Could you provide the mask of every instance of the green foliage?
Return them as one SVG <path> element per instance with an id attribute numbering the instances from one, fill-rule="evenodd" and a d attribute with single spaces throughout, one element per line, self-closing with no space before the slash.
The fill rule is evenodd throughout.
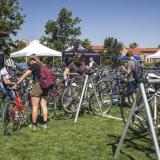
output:
<path id="1" fill-rule="evenodd" d="M 90 51 L 92 50 L 91 43 L 92 42 L 88 39 L 81 40 L 79 39 L 72 39 L 71 43 L 69 44 L 72 45 L 76 48 L 77 46 L 77 48 L 81 45 L 86 49 Z"/>
<path id="2" fill-rule="evenodd" d="M 0 0 L 0 31 L 4 31 L 9 33 L 9 36 L 6 38 L 0 39 L 1 46 L 2 46 L 6 53 L 9 53 L 14 46 L 12 38 L 12 36 L 16 36 L 18 31 L 23 23 L 24 22 L 24 18 L 25 16 L 20 14 L 22 10 L 19 6 L 19 4 L 18 0 Z"/>
<path id="3" fill-rule="evenodd" d="M 105 49 L 101 56 L 102 60 L 101 60 L 103 65 L 111 65 L 115 64 L 116 58 L 117 56 L 121 55 L 121 51 L 123 50 L 123 43 L 119 42 L 118 41 L 117 39 L 112 37 L 109 37 L 105 39 L 104 42 L 104 49 Z"/>
<path id="4" fill-rule="evenodd" d="M 146 62 L 144 64 L 145 67 L 154 67 L 155 64 Z"/>
<path id="5" fill-rule="evenodd" d="M 129 44 L 129 48 L 137 48 L 139 46 L 138 43 L 134 42 L 134 43 Z"/>
<path id="6" fill-rule="evenodd" d="M 14 43 L 14 49 L 12 49 L 12 52 L 15 52 L 24 48 L 28 46 L 27 45 L 26 43 L 22 41 L 16 40 Z"/>
<path id="7" fill-rule="evenodd" d="M 91 43 L 92 42 L 88 39 L 84 39 L 81 44 L 82 44 L 83 47 L 90 51 L 92 50 Z"/>
<path id="8" fill-rule="evenodd" d="M 65 47 L 70 45 L 73 40 L 75 40 L 77 36 L 79 36 L 81 33 L 80 28 L 81 27 L 77 26 L 80 22 L 81 21 L 79 17 L 72 18 L 72 12 L 66 9 L 67 8 L 62 8 L 58 15 L 58 17 L 55 21 L 53 20 L 48 20 L 48 21 L 45 26 L 45 37 L 44 35 L 41 39 L 41 42 L 46 44 L 49 47 L 53 49 L 59 50 L 60 51 L 64 51 Z"/>

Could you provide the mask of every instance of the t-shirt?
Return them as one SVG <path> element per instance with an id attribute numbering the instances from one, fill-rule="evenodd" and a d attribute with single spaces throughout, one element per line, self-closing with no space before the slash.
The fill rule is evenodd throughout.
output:
<path id="1" fill-rule="evenodd" d="M 81 62 L 81 63 L 77 65 L 73 62 L 67 67 L 70 71 L 70 73 L 80 73 L 78 75 L 72 76 L 79 79 L 82 79 L 83 76 L 81 76 L 82 72 L 83 74 L 86 68 L 86 66 L 84 62 Z"/>
<path id="2" fill-rule="evenodd" d="M 10 98 L 14 98 L 15 96 L 15 92 L 9 89 L 8 88 L 8 87 L 3 81 L 2 77 L 5 76 L 7 80 L 10 80 L 12 77 L 9 71 L 6 67 L 5 67 L 1 69 L 0 72 L 0 86 L 3 92 L 4 93 L 8 93 L 8 95 Z"/>
<path id="3" fill-rule="evenodd" d="M 9 72 L 6 67 L 5 67 L 1 69 L 0 72 L 0 81 L 2 81 L 2 76 L 6 76 L 7 81 L 8 80 L 12 77 L 11 76 Z"/>
<path id="4" fill-rule="evenodd" d="M 127 65 L 127 69 L 130 69 L 131 71 L 132 72 L 135 68 L 136 62 L 132 60 L 129 60 Z M 128 81 L 134 81 L 135 79 L 133 77 L 133 73 L 129 73 L 131 74 L 128 76 Z"/>
<path id="5" fill-rule="evenodd" d="M 33 80 L 35 81 L 40 80 L 40 65 L 36 63 L 32 63 L 34 64 L 31 64 L 28 70 L 31 70 L 33 75 Z"/>
<path id="6" fill-rule="evenodd" d="M 92 60 L 89 64 L 90 69 L 91 68 L 94 68 L 95 66 L 95 62 L 93 61 Z"/>

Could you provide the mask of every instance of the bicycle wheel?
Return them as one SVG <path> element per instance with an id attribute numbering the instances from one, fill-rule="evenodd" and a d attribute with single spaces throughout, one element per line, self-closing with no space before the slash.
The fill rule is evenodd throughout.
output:
<path id="1" fill-rule="evenodd" d="M 129 115 L 130 111 L 133 101 L 133 92 L 128 92 L 127 86 L 126 83 L 121 83 L 120 92 L 120 97 L 121 101 L 120 106 L 120 114 L 122 119 L 124 123 L 126 123 Z"/>
<path id="2" fill-rule="evenodd" d="M 61 98 L 61 103 L 64 110 L 66 112 L 71 114 L 76 113 L 78 105 L 79 105 L 80 98 L 82 90 L 81 90 L 80 86 L 76 85 L 74 86 L 70 86 L 64 90 L 64 91 Z"/>
<path id="3" fill-rule="evenodd" d="M 8 100 L 5 104 L 3 109 L 2 116 L 2 121 L 4 132 L 4 134 L 12 134 L 14 130 L 20 129 L 20 125 L 19 121 L 16 121 L 15 118 L 15 109 L 16 107 L 14 102 L 10 100 Z"/>
<path id="4" fill-rule="evenodd" d="M 24 97 L 21 97 L 21 101 L 22 111 L 21 116 L 22 114 L 21 122 L 22 120 L 24 124 L 31 124 L 32 120 L 32 111 L 31 98 L 28 93 L 27 93 L 22 96 Z"/>
<path id="5" fill-rule="evenodd" d="M 148 131 L 149 131 L 149 126 L 148 119 L 145 106 L 143 100 L 142 96 L 139 96 L 137 99 L 137 103 L 136 105 L 135 112 L 132 118 L 132 127 L 136 127 L 137 130 L 138 128 L 141 132 Z M 152 98 L 148 100 L 150 100 L 154 97 L 150 97 Z"/>
<path id="6" fill-rule="evenodd" d="M 97 115 L 101 115 L 100 109 L 98 104 L 97 102 L 96 95 L 99 100 L 101 107 L 102 113 L 104 114 L 108 113 L 111 109 L 112 105 L 112 101 L 111 97 L 107 91 L 102 90 L 98 92 L 98 94 L 97 92 L 95 96 L 94 92 L 91 96 L 89 103 L 90 110 L 94 113 L 93 114 Z"/>

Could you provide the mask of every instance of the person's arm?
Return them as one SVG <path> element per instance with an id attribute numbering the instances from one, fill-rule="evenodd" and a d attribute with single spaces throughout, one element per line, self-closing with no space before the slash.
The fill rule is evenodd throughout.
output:
<path id="1" fill-rule="evenodd" d="M 20 78 L 16 83 L 14 87 L 15 87 L 19 84 L 31 73 L 33 72 L 31 70 L 27 70 Z"/>
<path id="2" fill-rule="evenodd" d="M 64 72 L 64 79 L 66 80 L 68 77 L 68 75 L 70 72 L 69 68 L 66 68 Z"/>
<path id="3" fill-rule="evenodd" d="M 3 76 L 2 77 L 3 82 L 7 85 L 12 85 L 14 83 L 12 82 L 8 79 L 7 79 L 5 75 Z"/>

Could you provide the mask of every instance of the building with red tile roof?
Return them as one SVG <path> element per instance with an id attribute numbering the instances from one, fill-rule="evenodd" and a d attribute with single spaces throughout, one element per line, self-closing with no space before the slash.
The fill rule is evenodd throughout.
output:
<path id="1" fill-rule="evenodd" d="M 104 46 L 100 45 L 91 45 L 93 51 L 98 52 L 103 51 L 104 50 Z"/>
<path id="2" fill-rule="evenodd" d="M 125 55 L 128 51 L 132 51 L 134 55 L 139 55 L 143 60 L 147 59 L 145 57 L 151 54 L 153 54 L 160 50 L 160 48 L 142 48 L 136 47 L 138 48 L 124 48 L 122 51 L 122 55 Z M 98 52 L 100 52 L 104 50 L 104 46 L 100 45 L 90 45 L 92 46 L 92 50 Z"/>

